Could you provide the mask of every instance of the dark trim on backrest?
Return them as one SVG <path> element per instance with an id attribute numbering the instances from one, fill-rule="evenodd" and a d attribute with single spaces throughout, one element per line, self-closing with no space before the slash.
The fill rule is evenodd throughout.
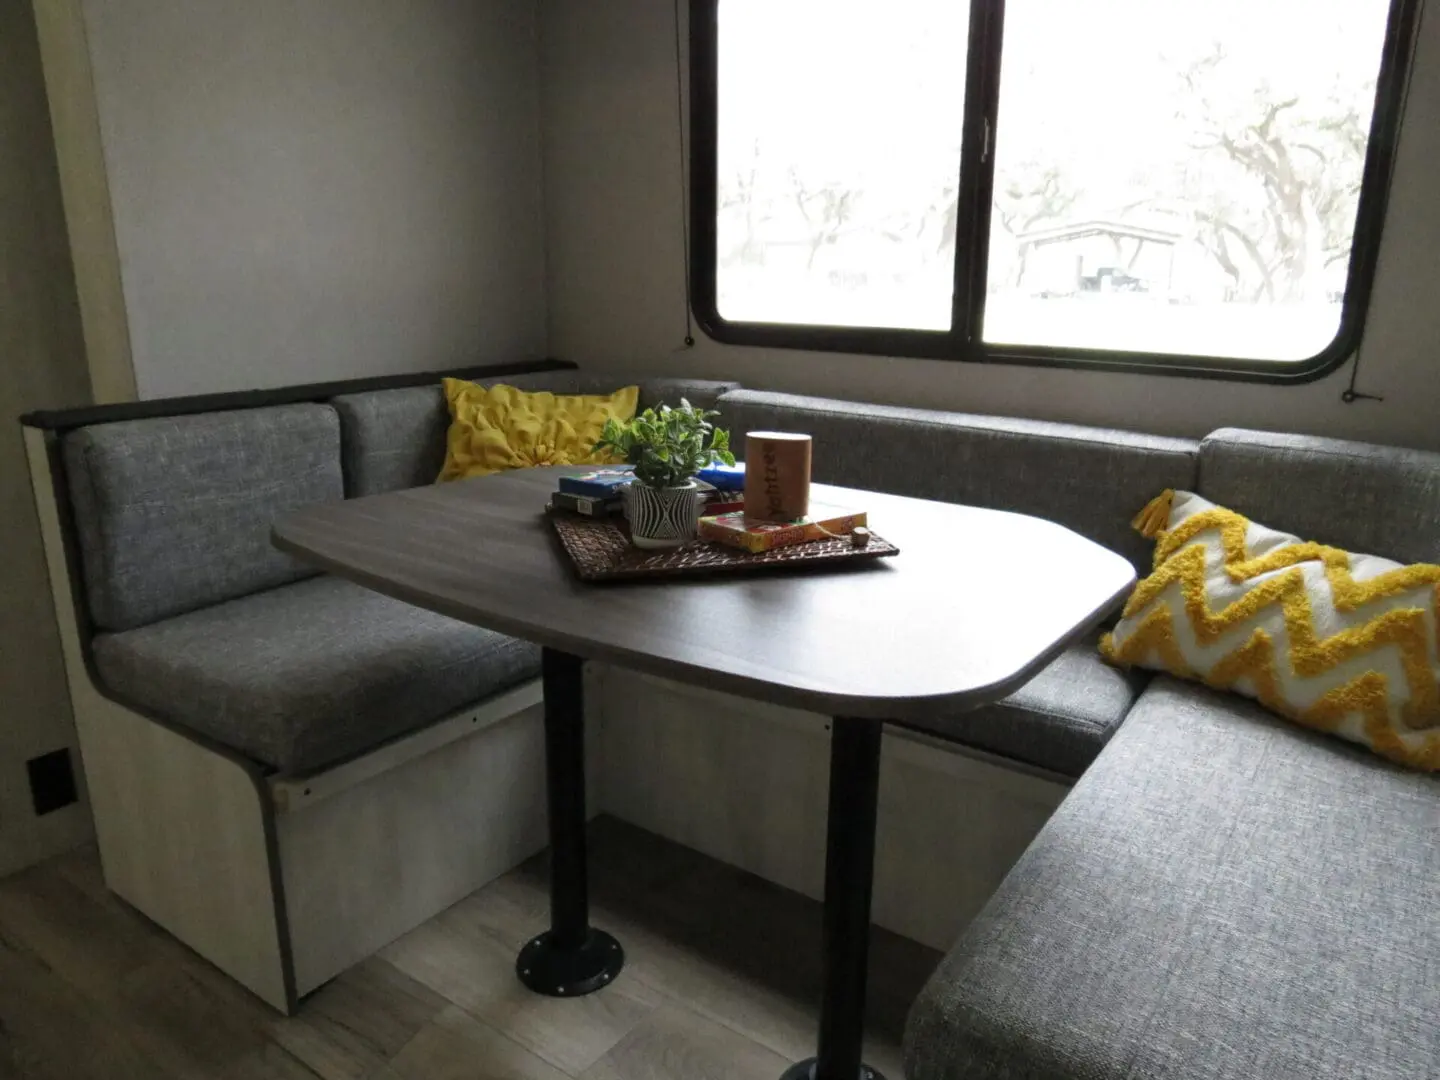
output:
<path id="1" fill-rule="evenodd" d="M 488 365 L 480 365 L 434 372 L 418 372 L 264 389 L 187 396 L 57 410 L 34 411 L 20 416 L 20 424 L 49 431 L 63 432 L 95 424 L 310 402 L 322 403 L 338 395 L 400 388 L 437 383 L 445 377 L 474 378 L 479 376 L 525 374 L 575 369 L 578 365 L 568 361 L 547 359 Z"/>
<path id="2" fill-rule="evenodd" d="M 74 617 L 86 674 L 98 691 L 103 685 L 97 675 L 91 648 L 95 627 L 89 608 L 74 512 L 70 497 L 68 476 L 60 441 L 56 432 L 48 430 L 44 436 L 44 448 L 51 480 L 51 490 L 47 494 L 55 503 Z M 33 468 L 30 474 L 32 493 L 38 501 L 42 494 L 34 489 Z"/>

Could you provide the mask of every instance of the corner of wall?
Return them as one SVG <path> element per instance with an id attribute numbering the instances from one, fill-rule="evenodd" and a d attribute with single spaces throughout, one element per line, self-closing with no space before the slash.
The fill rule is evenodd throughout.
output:
<path id="1" fill-rule="evenodd" d="M 45 0 L 34 6 L 43 69 L 60 174 L 61 190 L 77 288 L 90 380 L 96 403 L 135 400 L 137 390 L 99 117 L 81 0 Z"/>

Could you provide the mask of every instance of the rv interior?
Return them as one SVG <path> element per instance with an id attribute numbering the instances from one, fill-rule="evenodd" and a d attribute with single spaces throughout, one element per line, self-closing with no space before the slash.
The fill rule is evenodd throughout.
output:
<path id="1" fill-rule="evenodd" d="M 0 0 L 0 776 L 0 1080 L 1419 1080 L 1440 1075 L 1440 198 L 1440 21 L 1417 0 Z"/>

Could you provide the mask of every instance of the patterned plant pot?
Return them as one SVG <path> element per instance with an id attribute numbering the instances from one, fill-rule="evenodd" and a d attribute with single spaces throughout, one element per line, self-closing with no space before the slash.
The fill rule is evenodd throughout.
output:
<path id="1" fill-rule="evenodd" d="M 668 488 L 653 488 L 636 480 L 624 488 L 624 507 L 634 546 L 646 549 L 665 549 L 679 547 L 695 539 L 698 519 L 698 485 L 692 480 L 682 487 Z"/>

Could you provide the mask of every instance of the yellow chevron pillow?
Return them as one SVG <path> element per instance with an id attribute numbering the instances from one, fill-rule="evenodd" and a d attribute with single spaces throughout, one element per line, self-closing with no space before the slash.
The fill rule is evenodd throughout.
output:
<path id="1" fill-rule="evenodd" d="M 1154 572 L 1136 586 L 1113 633 L 1102 639 L 1101 650 L 1111 662 L 1156 669 L 1250 696 L 1283 716 L 1367 746 L 1393 760 L 1428 770 L 1440 769 L 1440 656 L 1437 652 L 1437 600 L 1440 596 L 1440 565 L 1404 565 L 1370 555 L 1357 555 L 1278 532 L 1188 492 L 1166 492 L 1146 507 L 1133 524 L 1143 534 L 1157 540 Z"/>

